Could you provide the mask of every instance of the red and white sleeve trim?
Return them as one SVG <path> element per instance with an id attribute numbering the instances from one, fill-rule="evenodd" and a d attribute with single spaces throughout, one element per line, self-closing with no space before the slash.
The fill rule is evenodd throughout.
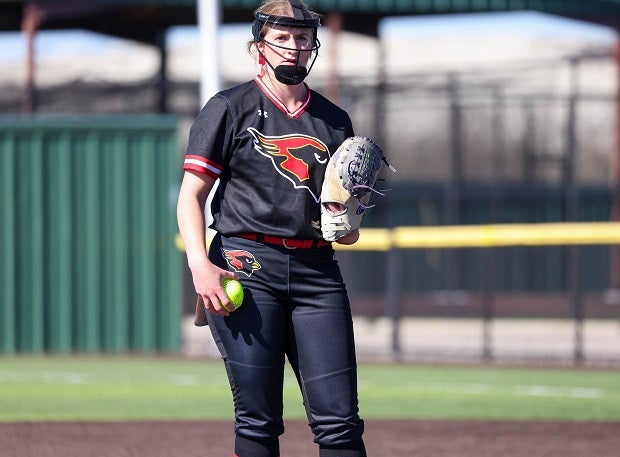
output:
<path id="1" fill-rule="evenodd" d="M 219 178 L 220 174 L 222 173 L 223 167 L 201 156 L 195 155 L 186 155 L 185 158 L 183 168 L 185 170 L 190 170 L 206 174 L 215 179 Z"/>

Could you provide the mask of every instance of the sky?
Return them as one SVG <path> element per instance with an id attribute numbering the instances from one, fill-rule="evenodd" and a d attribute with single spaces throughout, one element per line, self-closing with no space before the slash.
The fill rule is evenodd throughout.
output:
<path id="1" fill-rule="evenodd" d="M 606 42 L 614 42 L 615 35 L 611 28 L 534 12 L 508 12 L 506 13 L 485 13 L 389 18 L 383 20 L 380 26 L 380 34 L 386 38 L 398 36 L 412 39 L 447 33 L 489 34 L 498 31 L 550 36 L 563 34 L 578 38 L 589 38 Z M 38 34 L 35 46 L 38 59 L 50 58 L 60 54 L 79 55 L 83 53 L 91 54 L 103 49 L 114 42 L 123 42 L 120 39 L 84 31 L 43 31 Z M 25 53 L 25 45 L 22 35 L 18 32 L 0 32 L 0 62 L 23 60 Z M 197 27 L 184 26 L 172 28 L 169 33 L 169 43 L 173 45 L 176 40 L 197 40 Z M 249 37 L 249 24 L 234 24 L 224 26 L 221 33 L 236 33 L 246 31 Z"/>

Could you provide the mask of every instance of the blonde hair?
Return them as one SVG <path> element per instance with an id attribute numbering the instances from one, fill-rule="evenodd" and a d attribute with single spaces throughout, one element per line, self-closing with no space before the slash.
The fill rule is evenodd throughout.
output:
<path id="1" fill-rule="evenodd" d="M 293 14 L 292 8 L 289 0 L 264 0 L 262 4 L 254 11 L 254 14 L 261 13 L 270 15 L 285 16 L 292 16 Z M 302 5 L 307 9 L 306 5 L 302 1 Z"/>
<path id="2" fill-rule="evenodd" d="M 263 14 L 277 16 L 288 16 L 293 17 L 293 10 L 289 0 L 263 0 L 262 4 L 254 11 L 254 15 L 261 13 Z M 254 57 L 253 48 L 255 43 L 254 38 L 247 43 L 248 53 Z M 260 30 L 260 36 L 264 38 L 267 29 L 271 27 L 269 24 L 265 23 Z M 312 11 L 307 7 L 306 3 L 302 0 L 301 3 L 304 9 L 306 9 L 312 16 L 320 16 L 319 14 Z"/>

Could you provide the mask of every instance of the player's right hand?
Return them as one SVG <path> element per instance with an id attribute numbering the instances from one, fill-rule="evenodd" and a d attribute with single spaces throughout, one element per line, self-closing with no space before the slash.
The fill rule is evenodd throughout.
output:
<path id="1" fill-rule="evenodd" d="M 210 262 L 207 262 L 199 268 L 192 269 L 192 276 L 196 293 L 202 297 L 204 304 L 206 310 L 214 314 L 224 316 L 228 316 L 230 313 L 228 309 L 235 309 L 221 285 L 224 278 L 230 278 L 235 279 L 235 275 L 231 272 L 220 268 Z"/>

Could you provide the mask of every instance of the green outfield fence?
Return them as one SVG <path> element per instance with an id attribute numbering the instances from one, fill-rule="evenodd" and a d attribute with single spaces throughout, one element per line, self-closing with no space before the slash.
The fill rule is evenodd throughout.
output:
<path id="1" fill-rule="evenodd" d="M 177 230 L 174 213 L 180 168 L 176 118 L 165 116 L 117 116 L 111 117 L 90 116 L 74 117 L 0 117 L 0 353 L 137 352 L 178 352 L 180 345 L 180 311 L 181 277 L 180 256 L 172 241 Z"/>

